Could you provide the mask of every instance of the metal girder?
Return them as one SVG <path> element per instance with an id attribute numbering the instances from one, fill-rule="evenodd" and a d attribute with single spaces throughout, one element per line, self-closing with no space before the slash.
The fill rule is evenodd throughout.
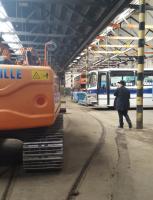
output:
<path id="1" fill-rule="evenodd" d="M 34 9 L 26 18 L 28 21 L 31 17 L 32 19 L 32 16 L 36 13 L 38 9 Z"/>
<path id="2" fill-rule="evenodd" d="M 94 0 L 0 0 L 5 3 L 8 2 L 18 2 L 23 3 L 21 2 L 26 3 L 41 3 L 45 4 L 47 3 L 62 4 L 67 4 L 65 3 L 70 4 L 70 3 L 72 4 L 87 5 L 94 5 L 92 6 L 98 5 L 104 7 L 108 6 L 111 2 L 111 0 L 99 0 L 95 2 Z"/>
<path id="3" fill-rule="evenodd" d="M 118 57 L 123 58 L 128 58 L 126 57 L 131 58 L 137 58 L 137 56 L 133 56 L 127 55 L 129 56 L 118 55 Z"/>
<path id="4" fill-rule="evenodd" d="M 51 37 L 58 38 L 61 37 L 59 38 L 66 37 L 70 37 L 75 36 L 73 34 L 67 35 L 69 34 L 50 34 L 46 33 L 48 34 L 42 33 L 34 33 L 22 31 L 17 31 L 13 32 L 2 32 L 2 34 L 13 35 L 15 34 L 18 35 L 30 36 L 37 37 L 35 36 L 44 37 Z"/>
<path id="5" fill-rule="evenodd" d="M 48 22 L 48 23 L 52 23 L 54 21 L 52 20 L 47 21 L 49 20 L 42 20 L 32 19 L 28 20 L 25 18 L 20 18 L 8 17 L 6 18 L 0 18 L 0 21 L 4 22 L 11 21 L 9 22 L 20 23 L 26 23 L 39 24 L 37 25 L 42 24 Z M 57 19 L 59 24 L 63 24 L 63 26 L 67 26 L 68 27 L 74 32 L 79 35 L 82 35 L 80 32 L 75 29 L 69 24 L 67 24 L 56 17 L 56 21 Z M 76 24 L 79 25 L 81 24 Z"/>
<path id="6" fill-rule="evenodd" d="M 81 33 L 78 31 L 78 30 L 73 27 L 72 27 L 70 23 L 68 25 L 66 22 L 62 21 L 57 17 L 55 17 L 55 20 L 57 20 L 59 24 L 62 24 L 60 25 L 65 26 L 72 30 L 74 33 L 78 35 L 83 37 L 85 35 Z M 76 24 L 76 26 L 77 26 L 77 25 Z"/>
<path id="7" fill-rule="evenodd" d="M 2 41 L 3 44 L 17 44 L 30 45 L 34 45 L 32 46 L 37 45 L 44 45 L 45 43 L 46 42 L 42 43 L 30 41 L 22 41 L 16 42 L 10 41 L 4 42 L 6 41 Z"/>
<path id="8" fill-rule="evenodd" d="M 66 8 L 70 10 L 77 15 L 85 20 L 88 24 L 93 25 L 95 24 L 95 22 L 90 20 L 82 13 L 76 10 L 76 9 L 69 5 L 64 5 Z"/>
<path id="9" fill-rule="evenodd" d="M 105 37 L 111 40 L 137 40 L 140 39 L 136 36 L 137 37 L 133 36 L 121 36 L 117 35 L 119 36 L 104 36 Z M 152 37 L 146 37 L 146 39 L 148 39 L 152 40 L 153 39 L 153 35 Z M 102 37 L 103 37 L 103 36 L 102 36 Z"/>
<path id="10" fill-rule="evenodd" d="M 101 48 L 104 47 L 116 48 L 114 47 L 121 48 L 136 48 L 137 50 L 138 46 L 139 45 L 126 44 L 120 45 L 116 44 L 112 45 L 107 44 L 104 44 L 97 46 Z M 150 45 L 146 44 L 145 43 L 146 47 L 147 48 L 151 48 Z"/>
<path id="11" fill-rule="evenodd" d="M 130 18 L 134 21 L 138 23 L 139 23 L 139 21 L 133 17 L 131 16 Z M 148 29 L 149 31 L 153 33 L 153 32 L 149 27 Z"/>
<path id="12" fill-rule="evenodd" d="M 127 24 L 116 23 L 112 24 L 114 23 L 111 23 L 111 26 L 114 28 L 119 30 L 120 28 L 133 29 L 138 29 L 139 28 L 139 24 L 127 23 L 129 24 L 125 23 Z M 153 25 L 151 24 L 145 24 L 145 29 L 153 29 Z M 129 19 L 131 19 L 130 17 Z"/>
<path id="13" fill-rule="evenodd" d="M 137 45 L 123 44 L 124 45 L 120 44 L 100 44 L 102 45 L 97 46 L 101 48 L 102 47 L 110 47 L 110 48 L 114 47 L 121 48 L 131 48 L 129 47 L 133 48 L 137 48 L 139 46 Z"/>
<path id="14" fill-rule="evenodd" d="M 132 9 L 139 10 L 139 5 L 134 4 L 130 4 L 129 7 Z M 146 3 L 145 8 L 147 10 L 153 10 L 153 6 L 147 5 Z"/>
<path id="15" fill-rule="evenodd" d="M 44 49 L 42 47 L 41 49 L 35 48 L 34 50 L 38 52 L 44 53 Z M 10 50 L 15 51 L 20 50 L 17 48 L 14 48 Z"/>
<path id="16" fill-rule="evenodd" d="M 15 23 L 28 23 L 39 24 L 46 23 L 46 20 L 31 19 L 23 18 L 11 17 L 8 17 L 4 18 L 0 18 L 1 23 L 2 22 L 5 22 L 9 21 Z M 49 23 L 51 22 L 53 21 L 49 21 Z"/>
<path id="17" fill-rule="evenodd" d="M 124 28 L 121 27 L 120 30 L 124 31 L 123 32 L 128 34 L 128 36 L 131 35 L 129 36 L 134 37 L 135 32 L 133 32 L 131 33 Z M 132 33 L 133 33 L 133 34 L 132 35 Z"/>
<path id="18" fill-rule="evenodd" d="M 119 54 L 123 52 L 123 51 L 118 50 L 110 51 L 104 50 L 106 51 L 95 51 L 92 53 L 97 54 Z"/>

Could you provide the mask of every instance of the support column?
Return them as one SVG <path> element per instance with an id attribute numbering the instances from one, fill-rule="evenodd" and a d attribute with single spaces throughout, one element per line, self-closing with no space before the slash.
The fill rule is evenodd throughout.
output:
<path id="1" fill-rule="evenodd" d="M 89 63 L 89 48 L 87 46 L 87 48 L 86 52 L 87 50 L 86 55 L 86 91 L 88 86 L 88 84 L 87 86 L 88 80 L 87 79 L 88 75 L 88 71 Z"/>
<path id="2" fill-rule="evenodd" d="M 71 68 L 71 99 L 73 99 L 73 70 Z"/>
<path id="3" fill-rule="evenodd" d="M 139 33 L 138 50 L 138 60 L 137 77 L 137 118 L 136 125 L 137 129 L 142 129 L 143 127 L 143 87 L 144 69 L 144 54 L 145 36 L 145 0 L 139 0 Z"/>

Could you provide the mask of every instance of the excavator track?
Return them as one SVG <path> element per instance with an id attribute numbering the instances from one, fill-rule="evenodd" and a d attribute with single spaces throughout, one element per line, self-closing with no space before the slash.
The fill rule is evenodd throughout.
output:
<path id="1" fill-rule="evenodd" d="M 61 113 L 57 118 L 55 123 L 53 126 L 41 129 L 38 129 L 38 133 L 33 134 L 33 137 L 23 142 L 23 166 L 25 170 L 35 170 L 56 169 L 61 169 L 63 165 L 63 153 L 64 155 L 63 146 L 63 116 Z"/>

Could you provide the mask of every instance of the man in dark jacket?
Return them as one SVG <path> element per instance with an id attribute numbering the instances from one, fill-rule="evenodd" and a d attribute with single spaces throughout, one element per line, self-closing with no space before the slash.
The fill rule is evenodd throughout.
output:
<path id="1" fill-rule="evenodd" d="M 118 112 L 119 118 L 119 128 L 123 128 L 124 123 L 123 122 L 123 116 L 124 116 L 129 126 L 129 128 L 132 128 L 132 124 L 130 119 L 128 115 L 128 110 L 130 106 L 129 100 L 130 98 L 130 91 L 124 86 L 126 85 L 125 81 L 121 80 L 122 81 L 118 82 L 118 87 L 114 93 L 114 96 L 116 96 L 114 104 L 115 107 Z"/>

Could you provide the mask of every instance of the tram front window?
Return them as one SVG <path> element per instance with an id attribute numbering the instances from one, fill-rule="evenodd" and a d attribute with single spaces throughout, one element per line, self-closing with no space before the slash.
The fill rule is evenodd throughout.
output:
<path id="1" fill-rule="evenodd" d="M 96 73 L 92 73 L 89 78 L 89 87 L 96 87 L 97 85 L 97 74 Z"/>

